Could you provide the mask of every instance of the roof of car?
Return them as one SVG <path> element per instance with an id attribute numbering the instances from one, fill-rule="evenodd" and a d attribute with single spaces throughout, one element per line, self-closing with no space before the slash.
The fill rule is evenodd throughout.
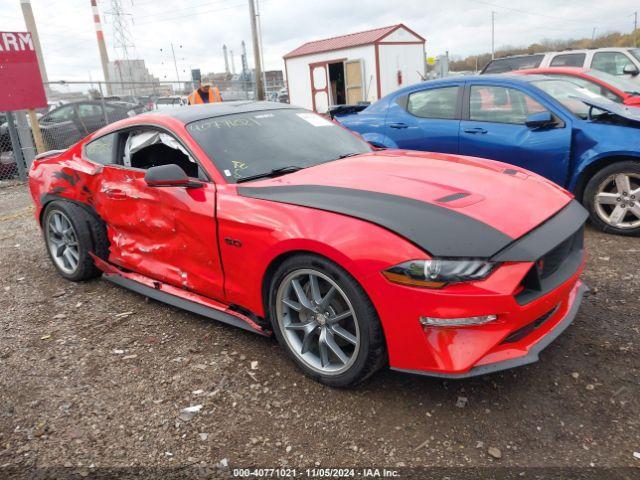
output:
<path id="1" fill-rule="evenodd" d="M 234 114 L 268 110 L 286 109 L 299 108 L 285 103 L 259 101 L 226 101 L 207 104 L 203 104 L 193 105 L 161 113 L 153 112 L 155 114 L 163 115 L 172 117 L 186 124 L 203 119 Z"/>
<path id="2" fill-rule="evenodd" d="M 515 72 L 507 72 L 503 74 L 466 75 L 452 76 L 430 80 L 405 87 L 407 89 L 413 88 L 417 85 L 422 85 L 427 86 L 443 83 L 461 83 L 469 81 L 506 81 L 523 82 L 528 83 L 537 80 L 546 79 L 545 75 L 514 75 Z"/>

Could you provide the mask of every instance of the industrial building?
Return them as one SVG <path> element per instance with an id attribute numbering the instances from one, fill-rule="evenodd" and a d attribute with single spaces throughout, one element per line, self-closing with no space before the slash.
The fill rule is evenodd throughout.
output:
<path id="1" fill-rule="evenodd" d="M 108 78 L 113 82 L 122 82 L 111 85 L 111 94 L 115 95 L 144 94 L 151 94 L 158 93 L 159 89 L 159 79 L 151 74 L 147 68 L 143 59 L 131 59 L 129 60 L 117 60 L 108 62 Z M 146 85 L 137 85 L 134 83 L 127 84 L 126 82 L 144 82 Z"/>

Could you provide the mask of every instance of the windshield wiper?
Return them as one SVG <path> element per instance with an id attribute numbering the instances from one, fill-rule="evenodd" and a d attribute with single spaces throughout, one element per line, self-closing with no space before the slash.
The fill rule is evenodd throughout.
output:
<path id="1" fill-rule="evenodd" d="M 269 171 L 245 177 L 236 180 L 236 183 L 240 183 L 258 179 L 272 177 L 284 174 L 291 173 L 298 171 L 307 167 L 297 166 L 286 166 L 274 169 Z"/>
<path id="2" fill-rule="evenodd" d="M 339 155 L 335 160 L 342 159 L 355 156 L 358 155 L 362 154 L 358 152 L 351 152 L 353 153 L 348 153 Z"/>

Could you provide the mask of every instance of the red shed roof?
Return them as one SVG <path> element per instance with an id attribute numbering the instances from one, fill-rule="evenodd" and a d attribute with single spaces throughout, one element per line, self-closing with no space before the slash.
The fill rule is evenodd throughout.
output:
<path id="1" fill-rule="evenodd" d="M 319 40 L 306 43 L 283 56 L 284 59 L 329 51 L 371 44 L 375 43 L 399 28 L 404 28 L 424 42 L 426 40 L 403 24 L 394 25 L 356 33 Z"/>

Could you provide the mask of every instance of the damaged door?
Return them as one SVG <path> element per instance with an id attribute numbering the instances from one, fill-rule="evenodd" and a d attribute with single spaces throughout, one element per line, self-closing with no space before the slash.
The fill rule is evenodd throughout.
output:
<path id="1" fill-rule="evenodd" d="M 124 268 L 163 282 L 216 299 L 223 299 L 223 277 L 217 245 L 217 227 L 215 219 L 216 185 L 209 181 L 195 159 L 171 134 L 154 129 L 121 132 L 116 155 L 117 165 L 108 165 L 104 167 L 101 184 L 95 199 L 95 208 L 108 225 L 108 234 L 111 245 L 109 261 Z M 144 179 L 147 168 L 176 163 L 192 178 L 202 184 L 198 188 L 174 187 L 149 187 Z"/>

